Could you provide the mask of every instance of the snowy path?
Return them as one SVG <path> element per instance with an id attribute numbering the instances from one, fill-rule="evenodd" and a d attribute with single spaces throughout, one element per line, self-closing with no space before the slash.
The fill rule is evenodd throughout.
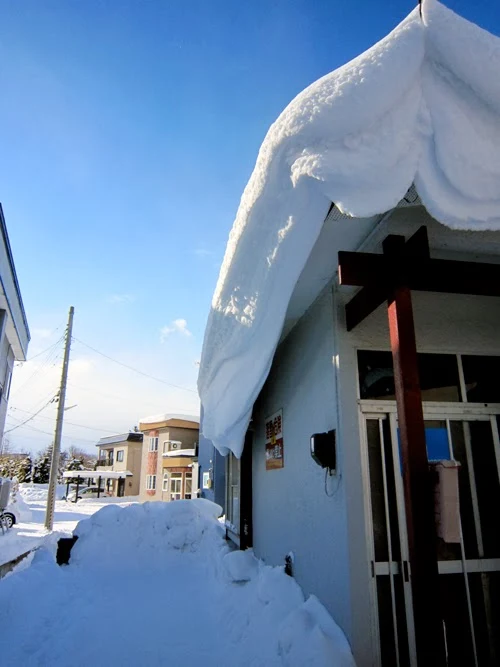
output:
<path id="1" fill-rule="evenodd" d="M 0 581 L 0 653 L 4 667 L 82 667 L 182 665 L 186 667 L 292 667 L 354 667 L 346 639 L 320 604 L 311 597 L 306 603 L 300 587 L 279 568 L 266 567 L 249 552 L 231 552 L 223 538 L 223 530 L 214 517 L 214 505 L 205 501 L 179 501 L 175 503 L 135 504 L 126 509 L 111 505 L 78 525 L 79 538 L 73 549 L 69 566 L 59 567 L 48 550 L 38 550 L 29 568 Z"/>

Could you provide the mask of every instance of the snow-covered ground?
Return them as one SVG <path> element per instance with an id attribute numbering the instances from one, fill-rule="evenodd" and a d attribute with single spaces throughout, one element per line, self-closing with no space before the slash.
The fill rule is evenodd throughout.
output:
<path id="1" fill-rule="evenodd" d="M 113 665 L 183 665 L 187 667 L 283 667 L 353 667 L 354 663 L 345 637 L 315 597 L 306 600 L 295 580 L 285 574 L 283 568 L 266 566 L 249 552 L 231 551 L 224 537 L 224 530 L 216 517 L 221 508 L 203 499 L 170 503 L 137 503 L 124 508 L 111 504 L 79 523 L 75 532 L 80 537 L 73 548 L 69 565 L 60 567 L 55 564 L 53 552 L 42 548 L 36 552 L 31 566 L 0 581 L 0 653 L 3 665 L 78 667 Z"/>
<path id="2" fill-rule="evenodd" d="M 64 534 L 71 534 L 78 522 L 96 512 L 104 506 L 111 503 L 118 503 L 125 506 L 137 500 L 135 497 L 119 498 L 109 498 L 82 500 L 75 504 L 58 499 L 55 504 L 54 523 L 54 534 L 49 535 L 44 527 L 47 497 L 47 485 L 37 485 L 20 484 L 20 494 L 31 513 L 30 520 L 23 519 L 4 535 L 0 535 L 0 565 L 9 562 L 22 554 L 47 541 L 51 544 Z M 58 487 L 56 497 L 61 498 L 67 488 L 63 485 Z"/>

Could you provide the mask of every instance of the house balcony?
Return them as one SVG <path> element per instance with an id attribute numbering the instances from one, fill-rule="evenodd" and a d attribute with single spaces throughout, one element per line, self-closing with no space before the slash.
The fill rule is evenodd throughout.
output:
<path id="1" fill-rule="evenodd" d="M 196 457 L 196 449 L 192 448 L 188 448 L 184 449 L 180 448 L 181 449 L 173 449 L 168 451 L 164 451 L 161 455 L 165 458 L 189 457 L 192 458 Z"/>
<path id="2" fill-rule="evenodd" d="M 98 459 L 96 465 L 99 468 L 108 468 L 108 469 L 113 467 L 114 461 L 113 459 Z"/>

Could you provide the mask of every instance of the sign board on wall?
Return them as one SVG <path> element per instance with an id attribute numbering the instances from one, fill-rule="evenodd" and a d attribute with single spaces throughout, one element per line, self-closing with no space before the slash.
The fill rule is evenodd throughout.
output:
<path id="1" fill-rule="evenodd" d="M 284 464 L 284 452 L 283 429 L 283 411 L 279 410 L 265 420 L 266 438 L 266 470 L 270 470 L 274 469 L 283 468 Z"/>

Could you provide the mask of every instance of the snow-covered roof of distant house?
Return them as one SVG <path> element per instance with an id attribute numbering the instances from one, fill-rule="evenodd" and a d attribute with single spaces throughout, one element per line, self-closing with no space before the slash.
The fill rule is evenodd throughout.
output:
<path id="1" fill-rule="evenodd" d="M 198 425 L 200 420 L 199 416 L 177 413 L 167 413 L 163 414 L 159 414 L 139 419 L 140 425 L 153 424 L 167 422 L 173 420 L 192 422 Z"/>
<path id="2" fill-rule="evenodd" d="M 134 475 L 129 471 L 104 471 L 99 470 L 95 471 L 85 470 L 74 470 L 70 471 L 66 471 L 62 474 L 64 479 L 76 478 L 85 479 L 98 479 L 99 477 L 102 479 L 122 479 Z"/>
<path id="3" fill-rule="evenodd" d="M 224 257 L 206 329 L 198 383 L 204 413 L 202 431 L 224 455 L 230 450 L 240 456 L 253 404 L 269 372 L 293 289 L 321 230 L 332 201 L 340 213 L 364 219 L 394 209 L 413 183 L 425 207 L 434 218 L 453 229 L 499 230 L 500 224 L 500 40 L 449 10 L 435 0 L 423 0 L 421 17 L 417 7 L 394 31 L 362 55 L 312 84 L 292 101 L 269 130 L 258 155 L 256 166 L 243 194 Z"/>
<path id="4" fill-rule="evenodd" d="M 142 442 L 143 438 L 143 434 L 139 432 L 128 432 L 130 433 L 119 434 L 102 438 L 98 442 L 96 446 L 107 446 L 120 443 L 133 442 Z"/>

